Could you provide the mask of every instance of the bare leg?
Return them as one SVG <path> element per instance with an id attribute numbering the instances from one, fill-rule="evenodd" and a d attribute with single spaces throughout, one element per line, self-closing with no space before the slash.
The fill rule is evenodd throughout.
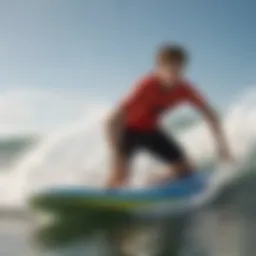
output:
<path id="1" fill-rule="evenodd" d="M 167 166 L 167 169 L 165 174 L 160 177 L 155 178 L 150 180 L 148 183 L 148 185 L 155 185 L 165 183 L 171 180 L 180 178 L 185 177 L 193 173 L 194 168 L 192 164 L 188 159 L 183 159 L 179 161 L 178 161 Z"/>
<path id="2" fill-rule="evenodd" d="M 107 187 L 110 188 L 116 188 L 121 187 L 126 183 L 127 179 L 128 169 L 127 160 L 121 154 L 117 153 L 116 152 L 113 156 L 112 165 L 110 173 L 110 176 L 107 182 Z"/>

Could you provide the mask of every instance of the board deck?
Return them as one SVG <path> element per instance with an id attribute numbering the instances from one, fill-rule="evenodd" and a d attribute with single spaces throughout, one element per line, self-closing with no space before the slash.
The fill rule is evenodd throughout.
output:
<path id="1" fill-rule="evenodd" d="M 40 192 L 33 196 L 31 202 L 32 206 L 36 206 L 38 208 L 50 210 L 57 205 L 64 205 L 68 203 L 71 207 L 79 206 L 80 207 L 87 206 L 114 210 L 131 211 L 143 208 L 153 207 L 151 205 L 157 205 L 164 202 L 172 203 L 186 199 L 187 200 L 190 198 L 203 192 L 207 189 L 210 172 L 208 171 L 200 171 L 189 177 L 172 181 L 165 185 L 138 189 L 129 189 L 125 188 L 121 189 L 113 189 L 109 190 L 72 186 L 66 186 L 50 188 Z"/>

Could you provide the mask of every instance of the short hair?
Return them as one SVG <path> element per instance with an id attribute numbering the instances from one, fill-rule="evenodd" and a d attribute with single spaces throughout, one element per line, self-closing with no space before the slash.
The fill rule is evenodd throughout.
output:
<path id="1" fill-rule="evenodd" d="M 156 63 L 159 65 L 163 65 L 175 62 L 179 62 L 185 64 L 188 60 L 188 54 L 185 48 L 179 45 L 175 44 L 166 44 L 164 45 L 163 45 L 158 49 L 156 57 Z"/>

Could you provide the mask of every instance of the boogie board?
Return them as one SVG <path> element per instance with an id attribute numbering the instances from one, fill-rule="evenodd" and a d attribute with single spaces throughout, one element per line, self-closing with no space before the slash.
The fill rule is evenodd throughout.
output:
<path id="1" fill-rule="evenodd" d="M 66 186 L 49 188 L 39 192 L 31 197 L 30 204 L 35 208 L 50 211 L 58 211 L 65 209 L 87 207 L 115 211 L 131 213 L 148 213 L 157 209 L 159 210 L 168 207 L 169 211 L 177 208 L 177 205 L 187 205 L 194 198 L 199 195 L 204 193 L 207 189 L 211 171 L 200 171 L 188 177 L 177 180 L 174 180 L 164 185 L 138 189 L 125 188 L 119 189 L 109 189 L 111 190 L 90 188 L 75 186 Z"/>

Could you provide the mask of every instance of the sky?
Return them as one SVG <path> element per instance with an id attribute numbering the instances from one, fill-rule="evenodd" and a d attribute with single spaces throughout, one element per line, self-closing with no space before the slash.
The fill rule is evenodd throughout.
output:
<path id="1" fill-rule="evenodd" d="M 36 98 L 40 99 L 40 92 L 50 91 L 66 93 L 66 97 L 72 102 L 77 102 L 77 110 L 82 102 L 94 99 L 111 103 L 117 101 L 137 79 L 152 69 L 154 54 L 158 46 L 164 42 L 173 42 L 180 43 L 187 47 L 191 55 L 191 61 L 187 75 L 215 105 L 225 106 L 246 87 L 255 85 L 256 50 L 255 52 L 256 38 L 255 28 L 256 24 L 256 0 L 137 0 L 0 0 L 0 67 L 1 71 L 0 80 L 0 121 L 2 112 L 6 119 L 6 106 L 3 102 L 9 100 L 9 109 L 16 107 L 15 113 L 19 116 L 20 108 L 17 104 L 17 94 L 24 94 L 24 91 L 36 92 Z M 21 102 L 27 104 L 26 96 Z"/>

